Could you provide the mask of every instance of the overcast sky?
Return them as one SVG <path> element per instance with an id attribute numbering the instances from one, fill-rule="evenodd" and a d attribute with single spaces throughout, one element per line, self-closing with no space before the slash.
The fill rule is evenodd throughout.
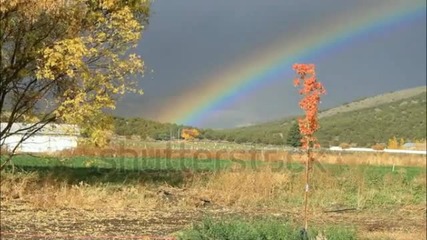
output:
<path id="1" fill-rule="evenodd" d="M 119 104 L 114 114 L 129 117 L 141 117 L 155 120 L 160 109 L 169 108 L 173 109 L 173 99 L 185 93 L 188 89 L 206 79 L 206 77 L 219 69 L 233 65 L 249 54 L 268 45 L 289 34 L 289 36 L 303 28 L 322 27 L 315 25 L 336 14 L 358 8 L 363 5 L 372 7 L 392 0 L 367 0 L 353 1 L 331 0 L 314 1 L 310 0 L 291 1 L 281 0 L 181 0 L 177 1 L 157 0 L 152 4 L 152 14 L 149 24 L 137 49 L 144 59 L 147 68 L 145 76 L 140 80 L 140 85 L 146 93 L 142 96 L 128 95 Z M 426 14 L 413 20 L 357 36 L 330 50 L 302 59 L 316 64 L 319 80 L 323 82 L 328 91 L 322 102 L 322 108 L 332 107 L 364 97 L 426 84 Z M 298 97 L 290 79 L 278 79 L 242 96 L 227 106 L 220 106 L 207 113 L 200 122 L 192 123 L 200 127 L 223 128 L 239 126 L 281 118 L 302 113 L 298 107 Z"/>

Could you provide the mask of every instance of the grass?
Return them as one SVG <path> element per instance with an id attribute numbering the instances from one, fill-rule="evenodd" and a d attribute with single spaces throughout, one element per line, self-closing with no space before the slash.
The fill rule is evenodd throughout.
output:
<path id="1" fill-rule="evenodd" d="M 213 159 L 179 158 L 129 157 L 75 156 L 64 157 L 50 156 L 17 155 L 13 159 L 13 164 L 17 167 L 29 171 L 40 171 L 77 172 L 81 172 L 82 177 L 86 174 L 98 174 L 113 173 L 117 174 L 121 172 L 133 173 L 141 175 L 147 173 L 174 172 L 207 172 L 226 171 L 241 172 L 246 170 L 257 171 L 262 171 L 267 168 L 273 172 L 283 172 L 300 173 L 305 169 L 304 164 L 299 157 L 290 157 L 289 161 L 270 161 L 252 160 L 248 161 L 236 159 L 232 160 Z M 357 165 L 333 164 L 329 163 L 323 158 L 319 158 L 320 160 L 316 162 L 313 167 L 318 171 L 338 178 L 349 174 L 349 172 L 356 172 L 361 175 L 372 185 L 380 184 L 386 175 L 396 175 L 403 176 L 402 181 L 410 182 L 417 176 L 425 172 L 424 168 L 413 166 L 373 166 L 362 164 Z M 353 157 L 357 154 L 346 154 Z"/>
<path id="2" fill-rule="evenodd" d="M 187 144 L 194 144 L 190 142 L 179 148 L 174 148 L 166 145 L 162 148 L 151 148 L 112 146 L 107 148 L 94 148 L 82 146 L 72 150 L 65 150 L 56 155 L 63 159 L 81 156 L 98 158 L 102 159 L 111 158 L 117 159 L 122 158 L 128 158 L 141 162 L 145 159 L 178 159 L 186 161 L 182 159 L 195 159 L 204 160 L 215 159 L 227 161 L 231 161 L 262 162 L 284 162 L 288 163 L 305 161 L 305 155 L 298 151 L 289 151 L 282 148 L 270 149 L 255 149 L 257 148 L 247 149 L 241 144 L 242 148 L 230 149 L 226 148 L 216 149 L 211 149 L 201 146 L 189 149 Z M 374 165 L 409 166 L 426 167 L 425 155 L 402 154 L 378 152 L 365 152 L 361 153 L 345 152 L 316 151 L 314 157 L 323 164 L 354 165 Z"/>
<path id="3" fill-rule="evenodd" d="M 216 220 L 211 218 L 204 219 L 201 223 L 195 224 L 189 229 L 184 231 L 180 234 L 179 239 L 186 240 L 205 240 L 209 239 L 226 240 L 230 239 L 241 240 L 251 239 L 268 240 L 298 240 L 302 239 L 301 234 L 301 229 L 295 226 L 295 224 L 271 218 L 246 219 L 233 217 L 233 218 Z M 356 239 L 356 233 L 355 229 L 351 227 L 334 226 L 321 229 L 310 229 L 307 236 L 311 239 L 346 240 Z"/>
<path id="4" fill-rule="evenodd" d="M 66 158 L 52 157 L 44 158 L 22 155 L 16 157 L 13 161 L 22 179 L 16 179 L 14 174 L 4 173 L 2 183 L 9 181 L 9 192 L 18 192 L 22 195 L 30 196 L 32 191 L 39 191 L 48 185 L 52 187 L 51 194 L 64 188 L 71 188 L 82 183 L 92 187 L 101 189 L 107 185 L 114 185 L 126 187 L 142 186 L 155 189 L 161 186 L 169 186 L 189 189 L 188 194 L 203 196 L 220 205 L 227 206 L 237 206 L 253 208 L 262 207 L 300 206 L 301 202 L 301 189 L 303 189 L 304 166 L 297 162 L 290 163 L 272 162 L 252 162 L 224 160 L 200 159 L 157 159 L 151 158 L 143 159 L 100 157 L 72 157 Z M 327 209 L 337 205 L 360 208 L 367 208 L 406 204 L 421 204 L 426 202 L 425 168 L 415 167 L 398 167 L 392 168 L 388 166 L 345 165 L 323 164 L 313 166 L 311 185 L 312 189 L 310 207 Z M 26 174 L 31 176 L 28 181 Z"/>
<path id="5" fill-rule="evenodd" d="M 240 209 L 254 213 L 259 212 L 266 216 L 270 212 L 290 211 L 297 220 L 302 201 L 304 166 L 297 161 L 286 163 L 275 161 L 255 161 L 196 159 L 185 158 L 181 159 L 114 157 L 87 156 L 51 157 L 42 157 L 19 155 L 13 160 L 16 172 L 12 173 L 10 168 L 1 173 L 1 188 L 2 206 L 14 206 L 16 198 L 32 208 L 56 211 L 60 209 L 86 209 L 87 211 L 116 212 L 124 213 L 132 209 L 137 212 L 153 213 L 159 211 L 169 212 L 171 208 L 192 212 L 198 209 L 229 209 L 233 211 Z M 375 218 L 374 211 L 386 212 L 406 206 L 413 207 L 426 206 L 426 178 L 425 167 L 414 167 L 395 166 L 394 172 L 392 166 L 347 165 L 340 164 L 322 164 L 313 166 L 309 206 L 310 212 L 321 215 L 323 211 L 331 211 L 354 207 L 358 211 L 367 211 Z M 220 221 L 211 219 L 205 220 L 184 231 L 182 239 L 236 239 L 240 236 L 244 239 L 281 239 L 276 236 L 298 237 L 298 230 L 292 222 L 270 219 L 252 219 L 248 221 L 224 218 Z M 351 240 L 355 229 L 342 227 L 331 228 L 320 225 L 317 231 L 314 227 L 309 236 L 316 236 L 321 232 L 329 239 L 336 239 L 339 235 Z M 200 204 L 201 199 L 208 200 L 207 208 Z"/>
<path id="6" fill-rule="evenodd" d="M 310 208 L 333 209 L 337 206 L 361 209 L 368 208 L 374 208 L 405 204 L 425 204 L 426 198 L 425 173 L 420 172 L 416 175 L 410 176 L 406 170 L 391 172 L 386 172 L 377 166 L 376 170 L 367 170 L 368 168 L 361 167 L 344 169 L 340 171 L 328 171 L 324 172 L 318 169 L 313 170 L 311 185 Z M 304 188 L 303 181 L 304 175 L 302 171 L 295 172 L 289 171 L 275 172 L 267 167 L 263 170 L 256 171 L 220 172 L 210 177 L 206 183 L 202 183 L 198 186 L 194 186 L 198 191 L 214 201 L 227 206 L 235 205 L 247 208 L 260 207 L 265 208 L 296 207 L 302 204 L 301 192 Z"/>
<path id="7" fill-rule="evenodd" d="M 232 142 L 222 141 L 206 141 L 202 140 L 188 141 L 179 140 L 161 141 L 134 140 L 130 139 L 126 139 L 124 140 L 115 140 L 114 144 L 120 146 L 130 148 L 134 147 L 147 148 L 160 148 L 183 149 L 191 149 L 189 150 L 198 149 L 204 149 L 213 150 L 217 149 L 238 150 L 264 149 L 284 149 L 280 146 L 269 146 L 265 144 L 256 144 L 250 143 L 244 144 Z"/>
<path id="8" fill-rule="evenodd" d="M 83 156 L 67 157 L 45 157 L 26 155 L 18 155 L 13 158 L 13 162 L 16 166 L 27 167 L 56 167 L 79 168 L 95 168 L 102 169 L 125 170 L 141 171 L 150 170 L 183 170 L 181 171 L 190 170 L 203 171 L 210 170 L 208 171 L 221 170 L 227 168 L 232 164 L 231 160 L 225 160 L 203 159 L 203 160 L 187 158 L 178 159 L 158 158 L 143 158 L 121 157 L 87 157 Z"/>

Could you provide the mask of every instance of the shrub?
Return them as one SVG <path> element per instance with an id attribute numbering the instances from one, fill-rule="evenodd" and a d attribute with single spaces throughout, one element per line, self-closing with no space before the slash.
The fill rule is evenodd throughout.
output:
<path id="1" fill-rule="evenodd" d="M 387 148 L 390 149 L 400 149 L 402 144 L 400 144 L 398 139 L 394 136 L 393 138 L 389 139 Z"/>
<path id="2" fill-rule="evenodd" d="M 301 136 L 298 123 L 294 123 L 288 133 L 286 141 L 286 144 L 293 147 L 301 147 L 302 143 L 301 142 L 302 136 Z"/>
<path id="3" fill-rule="evenodd" d="M 371 147 L 373 150 L 383 150 L 387 147 L 383 144 L 378 144 L 378 143 L 374 145 Z"/>
<path id="4" fill-rule="evenodd" d="M 253 239 L 278 240 L 282 239 L 291 240 L 301 240 L 300 228 L 294 226 L 290 223 L 270 218 L 262 218 L 247 220 L 246 219 L 233 217 L 235 218 L 213 220 L 212 218 L 205 218 L 201 223 L 193 225 L 192 228 L 181 233 L 180 239 L 202 240 L 207 239 L 216 239 L 218 240 L 233 239 L 240 240 Z M 322 239 L 335 240 L 349 240 L 356 239 L 356 231 L 352 228 L 345 228 L 337 226 L 332 226 L 320 231 L 312 228 L 309 232 L 309 237 L 324 236 Z"/>
<path id="5" fill-rule="evenodd" d="M 346 149 L 350 148 L 350 144 L 346 143 L 342 143 L 339 145 L 342 149 Z"/>

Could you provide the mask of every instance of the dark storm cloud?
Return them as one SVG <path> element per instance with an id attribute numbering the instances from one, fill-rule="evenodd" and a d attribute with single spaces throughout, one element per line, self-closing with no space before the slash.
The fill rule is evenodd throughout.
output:
<path id="1" fill-rule="evenodd" d="M 143 96 L 126 96 L 118 106 L 116 114 L 135 117 L 156 118 L 159 108 L 174 108 L 172 99 L 186 94 L 186 90 L 197 84 L 203 83 L 204 77 L 222 70 L 238 61 L 252 51 L 262 48 L 285 34 L 291 36 L 302 28 L 316 24 L 323 19 L 344 11 L 351 11 L 356 5 L 369 4 L 373 7 L 380 1 L 349 1 L 331 0 L 315 1 L 243 0 L 227 1 L 182 0 L 178 1 L 154 1 L 152 14 L 149 27 L 143 34 L 143 38 L 137 50 L 143 56 L 148 70 L 140 83 L 145 92 Z M 329 91 L 322 104 L 323 108 L 331 107 L 363 97 L 416 86 L 425 85 L 426 73 L 426 23 L 425 19 L 399 27 L 387 29 L 354 40 L 334 51 L 326 52 L 307 60 L 317 64 L 319 80 L 323 82 Z M 292 75 L 282 81 L 275 81 L 264 87 L 239 98 L 239 100 L 223 108 L 217 109 L 202 124 L 206 127 L 229 127 L 280 118 L 300 113 L 297 103 L 298 97 L 292 85 Z"/>

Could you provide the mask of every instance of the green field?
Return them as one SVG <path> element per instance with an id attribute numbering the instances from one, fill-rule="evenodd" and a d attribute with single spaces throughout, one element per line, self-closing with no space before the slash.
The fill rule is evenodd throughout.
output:
<path id="1" fill-rule="evenodd" d="M 24 232 L 29 223 L 36 222 L 32 229 L 41 232 L 54 232 L 59 228 L 70 234 L 79 234 L 81 230 L 95 234 L 103 233 L 110 220 L 118 222 L 125 218 L 130 222 L 117 226 L 118 232 L 133 234 L 150 231 L 162 235 L 174 235 L 184 239 L 281 239 L 276 236 L 287 236 L 282 239 L 298 239 L 301 222 L 301 212 L 304 166 L 298 163 L 260 162 L 205 159 L 190 159 L 86 157 L 55 157 L 18 155 L 13 158 L 13 167 L 9 166 L 2 174 L 2 206 L 7 209 L 2 219 L 5 229 L 19 229 Z M 418 208 L 426 204 L 425 167 L 403 167 L 379 166 L 317 164 L 313 166 L 311 183 L 310 210 L 318 213 L 311 221 L 310 236 L 317 236 L 320 232 L 329 239 L 354 239 L 367 234 L 366 229 L 372 221 L 376 224 L 414 232 L 413 238 L 419 238 L 424 220 Z M 332 212 L 341 209 L 353 209 L 344 221 Z M 67 222 L 71 217 L 86 228 L 75 228 Z M 15 201 L 25 199 L 24 209 Z M 396 212 L 389 209 L 404 209 Z M 81 216 L 81 211 L 89 211 Z M 33 211 L 42 211 L 34 215 Z M 267 218 L 278 215 L 275 219 Z M 147 219 L 141 224 L 140 219 Z M 409 220 L 402 223 L 403 218 Z"/>
<path id="2" fill-rule="evenodd" d="M 52 168 L 68 168 L 118 170 L 139 171 L 164 170 L 169 170 L 173 171 L 177 170 L 184 171 L 188 170 L 193 171 L 217 171 L 230 169 L 230 167 L 234 165 L 241 168 L 255 170 L 267 165 L 273 169 L 282 170 L 290 170 L 300 172 L 305 168 L 302 164 L 296 163 L 272 162 L 232 160 L 180 158 L 175 159 L 161 158 L 152 158 L 106 157 L 88 157 L 84 156 L 68 157 L 54 157 L 27 155 L 18 155 L 13 157 L 13 164 L 17 167 Z M 361 165 L 353 166 L 348 165 L 320 164 L 316 163 L 315 167 L 322 169 L 335 174 L 341 174 L 351 169 L 361 169 L 369 175 L 384 175 L 392 171 L 392 166 L 365 166 Z M 402 171 L 406 172 L 407 176 L 411 178 L 425 172 L 425 169 L 421 167 L 414 167 L 406 166 L 404 167 L 396 167 L 394 172 Z"/>
<path id="3" fill-rule="evenodd" d="M 271 162 L 233 160 L 203 159 L 192 159 L 188 158 L 178 159 L 156 158 L 100 157 L 86 157 L 82 156 L 74 157 L 53 157 L 26 155 L 18 155 L 13 158 L 13 164 L 15 168 L 30 171 L 38 171 L 62 172 L 71 172 L 79 176 L 78 181 L 83 180 L 86 178 L 93 178 L 98 175 L 105 179 L 104 173 L 129 175 L 142 176 L 145 174 L 156 174 L 160 175 L 169 173 L 190 172 L 195 172 L 238 171 L 263 171 L 267 167 L 274 172 L 292 172 L 296 174 L 304 171 L 305 166 L 299 163 Z M 334 177 L 345 176 L 354 171 L 362 174 L 364 178 L 368 180 L 369 184 L 379 184 L 385 176 L 390 174 L 403 176 L 405 180 L 409 182 L 416 177 L 425 174 L 425 169 L 421 167 L 411 167 L 407 166 L 403 167 L 381 166 L 347 165 L 321 164 L 317 162 L 313 167 L 319 171 Z"/>
<path id="4" fill-rule="evenodd" d="M 184 171 L 188 170 L 199 171 L 206 171 L 221 170 L 230 167 L 233 161 L 227 160 L 214 160 L 210 159 L 202 160 L 186 158 L 180 159 L 154 158 L 148 158 L 110 157 L 71 157 L 67 158 L 57 157 L 43 157 L 27 155 L 14 156 L 13 162 L 15 166 L 42 168 L 61 168 L 87 168 L 110 170 L 138 171 L 167 170 L 173 171 L 177 170 Z"/>

